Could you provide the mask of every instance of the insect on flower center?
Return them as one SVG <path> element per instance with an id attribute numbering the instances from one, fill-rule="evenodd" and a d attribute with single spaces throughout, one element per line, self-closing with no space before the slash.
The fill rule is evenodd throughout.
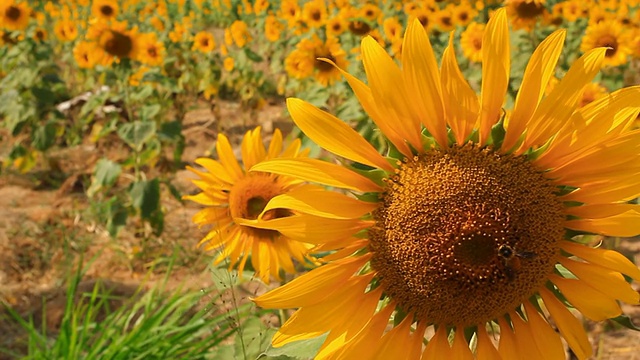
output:
<path id="1" fill-rule="evenodd" d="M 500 154 L 489 148 L 481 148 L 475 145 L 467 145 L 444 150 L 436 150 L 401 162 L 394 175 L 388 179 L 382 205 L 374 214 L 375 224 L 369 232 L 370 249 L 373 253 L 372 266 L 377 272 L 386 294 L 396 301 L 406 312 L 414 311 L 417 317 L 436 324 L 455 325 L 475 325 L 501 316 L 528 298 L 547 281 L 548 275 L 553 271 L 561 239 L 564 233 L 563 205 L 556 194 L 556 186 L 523 157 Z"/>

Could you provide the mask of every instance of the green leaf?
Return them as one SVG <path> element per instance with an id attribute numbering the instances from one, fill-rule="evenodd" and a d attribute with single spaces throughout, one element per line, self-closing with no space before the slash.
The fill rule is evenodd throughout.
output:
<path id="1" fill-rule="evenodd" d="M 94 171 L 94 175 L 92 183 L 87 191 L 87 195 L 90 197 L 96 194 L 96 192 L 104 187 L 112 186 L 116 181 L 121 173 L 121 166 L 114 162 L 105 158 L 101 158 L 96 164 Z"/>
<path id="2" fill-rule="evenodd" d="M 264 60 L 261 56 L 254 52 L 250 49 L 246 47 L 244 48 L 244 52 L 248 59 L 249 59 L 254 62 L 261 62 Z"/>
<path id="3" fill-rule="evenodd" d="M 54 93 L 50 90 L 45 88 L 35 87 L 31 89 L 32 94 L 35 96 L 38 101 L 44 104 L 54 104 L 56 99 Z"/>
<path id="4" fill-rule="evenodd" d="M 161 105 L 157 103 L 149 105 L 145 105 L 141 108 L 140 113 L 140 117 L 142 121 L 146 121 L 153 120 L 159 113 L 161 109 Z"/>
<path id="5" fill-rule="evenodd" d="M 277 348 L 270 347 L 262 354 L 268 357 L 285 356 L 297 359 L 309 359 L 314 357 L 324 342 L 328 334 L 324 334 L 319 337 L 292 342 Z"/>
<path id="6" fill-rule="evenodd" d="M 43 152 L 45 151 L 55 144 L 56 140 L 56 128 L 54 122 L 48 122 L 43 125 L 35 129 L 34 134 L 33 146 L 36 149 Z"/>
<path id="7" fill-rule="evenodd" d="M 182 125 L 180 121 L 176 120 L 177 121 L 166 122 L 162 124 L 158 132 L 158 136 L 160 140 L 171 141 L 178 141 L 183 138 L 182 131 Z"/>
<path id="8" fill-rule="evenodd" d="M 160 191 L 159 180 L 156 178 L 150 181 L 145 180 L 136 182 L 133 184 L 129 192 L 132 202 L 134 207 L 140 211 L 140 214 L 143 219 L 150 219 L 156 210 L 159 210 L 160 206 Z"/>
<path id="9" fill-rule="evenodd" d="M 127 211 L 125 207 L 121 205 L 121 201 L 115 196 L 110 199 L 108 203 L 107 218 L 107 229 L 111 237 L 116 237 L 119 232 L 126 224 L 127 219 L 128 215 Z"/>
<path id="10" fill-rule="evenodd" d="M 611 320 L 626 328 L 637 331 L 640 331 L 640 327 L 634 324 L 629 316 L 624 314 L 615 318 L 609 319 Z"/>
<path id="11" fill-rule="evenodd" d="M 120 127 L 117 132 L 121 139 L 123 139 L 130 147 L 139 152 L 147 141 L 155 134 L 156 126 L 155 122 L 149 121 L 135 121 L 132 123 L 128 123 Z"/>
<path id="12" fill-rule="evenodd" d="M 138 87 L 139 91 L 133 92 L 130 96 L 130 100 L 131 100 L 135 102 L 142 102 L 153 94 L 153 89 L 151 85 L 145 85 Z"/>

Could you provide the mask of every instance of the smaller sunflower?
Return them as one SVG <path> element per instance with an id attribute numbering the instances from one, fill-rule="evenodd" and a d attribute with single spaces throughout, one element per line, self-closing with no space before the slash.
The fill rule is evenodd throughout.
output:
<path id="1" fill-rule="evenodd" d="M 632 41 L 629 31 L 625 31 L 624 27 L 618 21 L 612 20 L 606 20 L 593 24 L 587 26 L 580 48 L 583 53 L 596 48 L 603 47 L 608 48 L 605 55 L 603 66 L 617 66 L 627 63 L 628 57 L 632 52 Z"/>
<path id="2" fill-rule="evenodd" d="M 165 49 L 163 42 L 159 41 L 157 37 L 156 33 L 146 33 L 140 35 L 140 48 L 139 59 L 142 63 L 153 66 L 158 66 L 162 65 L 164 61 Z"/>
<path id="3" fill-rule="evenodd" d="M 318 28 L 325 24 L 327 17 L 327 9 L 324 0 L 314 0 L 304 4 L 302 11 L 302 18 L 305 23 L 312 28 Z"/>
<path id="4" fill-rule="evenodd" d="M 536 23 L 545 16 L 549 14 L 548 13 L 545 7 L 545 0 L 506 0 L 505 3 L 507 15 L 512 25 L 514 30 L 522 29 L 531 30 Z"/>
<path id="5" fill-rule="evenodd" d="M 275 42 L 280 39 L 281 33 L 284 29 L 284 26 L 274 15 L 270 15 L 265 18 L 265 35 L 267 39 L 271 42 Z"/>
<path id="6" fill-rule="evenodd" d="M 228 72 L 229 72 L 233 71 L 235 64 L 235 62 L 233 58 L 232 57 L 228 57 L 224 59 L 223 64 L 223 68 Z"/>
<path id="7" fill-rule="evenodd" d="M 343 17 L 337 16 L 327 20 L 325 29 L 327 36 L 339 36 L 346 31 L 348 24 Z"/>
<path id="8" fill-rule="evenodd" d="M 200 31 L 195 35 L 192 50 L 196 50 L 206 54 L 212 52 L 215 47 L 215 42 L 214 38 L 212 34 L 206 31 Z"/>
<path id="9" fill-rule="evenodd" d="M 383 28 L 385 36 L 389 42 L 395 42 L 401 40 L 403 35 L 403 27 L 396 17 L 389 17 L 384 20 L 383 24 Z"/>
<path id="10" fill-rule="evenodd" d="M 87 35 L 87 39 L 96 41 L 98 46 L 97 49 L 102 51 L 104 55 L 104 61 L 106 65 L 124 58 L 137 59 L 139 52 L 139 36 L 136 29 L 129 30 L 126 22 L 115 22 L 107 23 L 103 21 L 96 21 L 88 30 Z"/>
<path id="11" fill-rule="evenodd" d="M 252 37 L 248 29 L 247 23 L 246 22 L 239 20 L 234 21 L 230 27 L 230 31 L 233 41 L 239 48 L 243 48 L 246 44 L 252 41 Z"/>
<path id="12" fill-rule="evenodd" d="M 27 26 L 29 22 L 29 15 L 31 11 L 26 2 L 15 2 L 12 0 L 3 0 L 0 4 L 0 26 L 8 30 L 24 30 Z"/>
<path id="13" fill-rule="evenodd" d="M 455 24 L 452 11 L 451 13 L 449 6 L 444 9 L 437 11 L 433 14 L 435 24 L 438 29 L 443 32 L 449 32 L 455 30 Z"/>
<path id="14" fill-rule="evenodd" d="M 94 0 L 91 9 L 92 15 L 99 19 L 108 21 L 115 20 L 119 12 L 119 8 L 117 0 Z"/>
<path id="15" fill-rule="evenodd" d="M 54 33 L 58 39 L 62 42 L 69 42 L 75 40 L 78 34 L 78 30 L 77 25 L 75 21 L 70 19 L 61 19 L 55 23 L 54 29 Z"/>
<path id="16" fill-rule="evenodd" d="M 271 201 L 277 200 L 287 202 L 293 199 L 287 195 L 300 189 L 308 192 L 310 188 L 289 177 L 257 172 L 247 172 L 251 167 L 264 161 L 279 158 L 306 158 L 307 151 L 300 151 L 300 139 L 295 139 L 284 151 L 282 135 L 279 130 L 275 131 L 268 149 L 263 145 L 260 127 L 246 133 L 241 144 L 242 159 L 244 168 L 238 163 L 227 137 L 220 133 L 216 146 L 219 159 L 199 158 L 195 162 L 206 170 L 204 171 L 186 167 L 201 178 L 192 182 L 203 191 L 184 198 L 206 206 L 194 216 L 192 221 L 200 226 L 213 225 L 212 229 L 199 243 L 208 251 L 222 249 L 214 261 L 216 265 L 228 259 L 230 270 L 236 268 L 241 274 L 249 258 L 257 276 L 265 283 L 269 283 L 269 278 L 281 279 L 280 269 L 292 274 L 296 272 L 292 258 L 301 263 L 314 262 L 313 258 L 307 255 L 311 245 L 291 240 L 276 231 L 264 230 L 254 226 L 266 221 L 273 221 L 293 215 L 289 210 L 283 211 L 272 205 Z"/>
<path id="17" fill-rule="evenodd" d="M 308 52 L 298 49 L 294 49 L 285 59 L 285 69 L 288 75 L 294 78 L 299 79 L 303 79 L 308 77 L 313 74 L 314 64 L 315 61 L 312 57 L 308 56 Z"/>
<path id="18" fill-rule="evenodd" d="M 43 42 L 47 40 L 48 34 L 45 28 L 36 28 L 33 34 L 33 39 L 37 41 L 38 42 Z"/>
<path id="19" fill-rule="evenodd" d="M 467 28 L 461 35 L 460 42 L 464 56 L 471 61 L 479 63 L 482 62 L 482 41 L 484 33 L 485 25 L 480 23 L 472 22 Z"/>
<path id="20" fill-rule="evenodd" d="M 433 12 L 425 8 L 418 7 L 414 9 L 410 14 L 409 12 L 409 19 L 413 18 L 417 19 L 428 33 L 432 30 L 435 24 L 434 16 Z"/>
<path id="21" fill-rule="evenodd" d="M 468 1 L 462 1 L 459 5 L 452 7 L 452 16 L 455 24 L 461 26 L 467 26 L 477 16 L 477 12 L 471 5 Z"/>
<path id="22" fill-rule="evenodd" d="M 308 58 L 307 62 L 313 62 L 315 78 L 322 86 L 327 86 L 340 79 L 341 74 L 338 68 L 327 62 L 319 59 L 327 59 L 344 69 L 348 63 L 346 59 L 346 53 L 342 48 L 337 37 L 332 37 L 323 42 L 315 36 L 311 39 L 303 39 L 297 46 Z"/>
<path id="23" fill-rule="evenodd" d="M 79 68 L 88 69 L 94 68 L 98 64 L 102 61 L 101 52 L 96 49 L 97 45 L 93 42 L 81 41 L 76 43 L 73 49 L 73 55 L 76 62 Z"/>

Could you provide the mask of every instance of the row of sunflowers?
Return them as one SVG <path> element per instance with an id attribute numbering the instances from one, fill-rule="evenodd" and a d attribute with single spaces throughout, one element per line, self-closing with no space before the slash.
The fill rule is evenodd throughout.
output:
<path id="1" fill-rule="evenodd" d="M 227 136 L 219 131 L 214 151 L 218 159 L 200 158 L 190 170 L 200 178 L 193 183 L 202 191 L 184 197 L 205 207 L 192 220 L 211 229 L 199 244 L 219 254 L 214 261 L 242 274 L 247 268 L 266 284 L 276 280 L 289 282 L 253 299 L 262 309 L 299 309 L 290 317 L 279 311 L 282 324 L 272 340 L 273 348 L 320 339 L 315 358 L 502 359 L 565 359 L 565 341 L 576 358 L 591 357 L 593 348 L 576 312 L 593 321 L 609 320 L 638 331 L 620 303 L 639 305 L 640 297 L 630 280 L 640 281 L 640 268 L 617 251 L 593 246 L 600 237 L 632 237 L 640 234 L 639 187 L 640 130 L 635 129 L 640 108 L 637 67 L 640 50 L 640 10 L 638 1 L 605 0 L 409 1 L 216 1 L 182 0 L 153 2 L 108 0 L 45 2 L 5 0 L 1 6 L 0 113 L 11 146 L 2 166 L 28 172 L 53 148 L 117 139 L 128 147 L 132 155 L 121 162 L 105 157 L 96 163 L 88 194 L 106 204 L 107 227 L 114 237 L 131 214 L 137 214 L 159 234 L 165 217 L 159 200 L 164 178 L 148 176 L 168 148 L 173 151 L 174 170 L 182 167 L 182 119 L 193 104 L 235 98 L 247 113 L 261 109 L 266 100 L 287 98 L 287 109 L 297 128 L 289 142 L 278 129 L 266 148 L 259 128 L 248 131 L 240 145 L 241 164 Z M 123 194 L 112 188 L 124 172 L 131 173 L 131 183 Z M 312 157 L 310 148 L 323 148 L 330 160 Z M 73 102 L 80 94 L 86 97 L 76 109 Z"/>

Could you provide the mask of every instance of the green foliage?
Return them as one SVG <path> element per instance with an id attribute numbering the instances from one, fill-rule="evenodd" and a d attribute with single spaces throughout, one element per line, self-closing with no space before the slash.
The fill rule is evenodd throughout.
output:
<path id="1" fill-rule="evenodd" d="M 28 334 L 28 354 L 21 359 L 199 359 L 219 358 L 221 343 L 239 333 L 236 322 L 230 321 L 226 312 L 217 308 L 215 304 L 222 294 L 206 290 L 196 291 L 166 291 L 162 283 L 147 291 L 140 290 L 129 299 L 116 296 L 105 291 L 101 283 L 97 283 L 90 293 L 79 293 L 80 274 L 76 274 L 69 283 L 65 310 L 58 333 L 49 333 L 32 320 L 25 320 L 13 310 L 8 309 L 11 316 Z M 239 315 L 247 317 L 249 307 L 241 305 L 237 309 Z M 258 320 L 253 318 L 247 325 L 247 329 L 254 329 Z M 110 307 L 114 300 L 124 305 L 115 309 Z M 254 330 L 247 330 L 247 336 L 255 336 Z M 209 304 L 203 308 L 198 308 L 203 302 Z"/>

